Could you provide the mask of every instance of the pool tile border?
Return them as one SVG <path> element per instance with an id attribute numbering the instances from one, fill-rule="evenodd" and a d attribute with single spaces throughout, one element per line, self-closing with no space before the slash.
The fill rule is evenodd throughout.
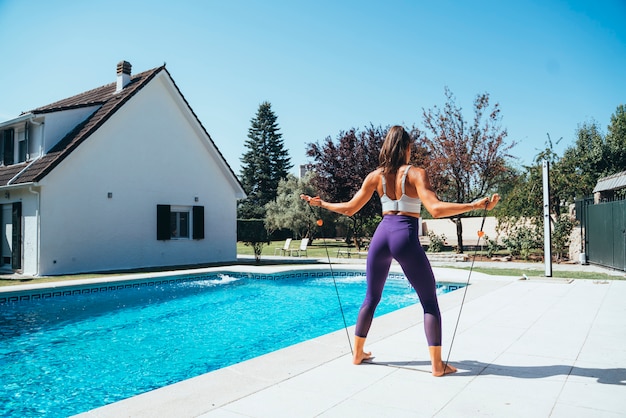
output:
<path id="1" fill-rule="evenodd" d="M 22 290 L 7 290 L 3 289 L 0 293 L 0 305 L 14 303 L 37 301 L 62 297 L 89 294 L 111 292 L 120 290 L 174 284 L 200 280 L 215 280 L 227 275 L 238 279 L 277 280 L 296 278 L 317 278 L 332 275 L 337 278 L 361 276 L 365 274 L 364 270 L 354 269 L 327 269 L 290 270 L 279 272 L 268 273 L 258 272 L 240 272 L 226 269 L 217 271 L 180 274 L 160 277 L 143 277 L 118 281 L 95 282 L 90 284 L 65 282 L 60 286 L 58 282 L 53 286 Z M 437 288 L 444 287 L 449 291 L 463 288 L 464 284 L 452 283 L 438 283 Z M 391 271 L 388 278 L 404 278 L 404 274 Z"/>

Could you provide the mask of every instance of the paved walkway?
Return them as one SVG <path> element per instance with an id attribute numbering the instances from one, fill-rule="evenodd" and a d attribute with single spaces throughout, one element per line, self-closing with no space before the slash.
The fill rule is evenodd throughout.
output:
<path id="1" fill-rule="evenodd" d="M 429 372 L 428 352 L 422 327 L 421 306 L 415 305 L 375 319 L 366 346 L 375 355 L 374 364 L 352 365 L 347 335 L 343 330 L 235 365 L 85 413 L 82 417 L 202 417 L 213 418 L 272 417 L 568 417 L 626 417 L 626 281 L 612 280 L 519 279 L 510 277 L 490 276 L 474 272 L 463 306 L 463 289 L 439 297 L 444 324 L 444 355 L 448 353 L 455 324 L 461 310 L 460 320 L 449 361 L 460 369 L 457 374 L 435 379 Z M 467 271 L 435 267 L 438 279 L 466 281 Z"/>

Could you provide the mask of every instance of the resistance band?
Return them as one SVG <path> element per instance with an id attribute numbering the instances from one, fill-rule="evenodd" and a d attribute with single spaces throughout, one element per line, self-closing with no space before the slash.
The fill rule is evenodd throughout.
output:
<path id="1" fill-rule="evenodd" d="M 447 368 L 454 341 L 458 327 L 462 310 L 466 296 L 469 283 L 478 249 L 480 243 L 480 239 L 484 236 L 484 225 L 487 214 L 487 209 L 489 201 L 485 205 L 484 212 L 480 228 L 478 232 L 478 239 L 470 267 L 469 272 L 464 290 L 463 296 L 455 326 L 451 341 L 450 346 L 446 360 L 444 364 L 444 373 Z"/>
<path id="2" fill-rule="evenodd" d="M 354 355 L 354 352 L 352 347 L 350 335 L 348 331 L 348 328 L 338 289 L 329 253 L 327 244 L 324 235 L 322 238 L 327 257 L 330 270 L 336 293 L 337 298 L 347 337 L 351 353 Z M 306 203 L 312 212 L 314 217 L 317 218 L 316 222 L 317 226 L 321 228 L 323 225 L 323 220 L 317 216 L 310 203 Z"/>

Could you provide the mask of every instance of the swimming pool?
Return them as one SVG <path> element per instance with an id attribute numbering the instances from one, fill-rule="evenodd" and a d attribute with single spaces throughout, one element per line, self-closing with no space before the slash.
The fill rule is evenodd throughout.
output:
<path id="1" fill-rule="evenodd" d="M 17 296 L 16 302 L 5 301 L 0 308 L 0 416 L 66 416 L 82 412 L 255 357 L 299 342 L 342 329 L 344 325 L 330 272 L 323 270 L 303 270 L 256 276 L 240 273 L 224 272 L 109 285 L 75 288 Z M 335 271 L 335 278 L 348 325 L 353 325 L 365 291 L 363 271 Z M 402 275 L 390 274 L 377 316 L 417 303 L 417 298 Z M 457 284 L 441 285 L 440 293 L 462 287 Z"/>

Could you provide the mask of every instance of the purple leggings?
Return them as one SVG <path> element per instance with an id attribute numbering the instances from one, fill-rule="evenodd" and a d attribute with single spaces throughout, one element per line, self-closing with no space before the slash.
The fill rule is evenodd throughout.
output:
<path id="1" fill-rule="evenodd" d="M 424 311 L 424 327 L 427 341 L 429 346 L 441 346 L 441 320 L 436 291 L 436 282 L 429 262 L 418 238 L 418 218 L 400 215 L 386 215 L 378 226 L 374 234 L 368 251 L 366 275 L 367 279 L 367 290 L 365 299 L 360 309 L 354 334 L 359 337 L 366 337 L 370 328 L 374 315 L 375 310 L 381 298 L 392 260 L 397 260 L 409 282 L 416 291 Z"/>

